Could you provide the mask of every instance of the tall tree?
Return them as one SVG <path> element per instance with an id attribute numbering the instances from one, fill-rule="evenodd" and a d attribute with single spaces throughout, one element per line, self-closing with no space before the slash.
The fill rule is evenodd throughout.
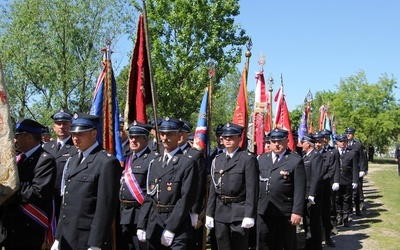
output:
<path id="1" fill-rule="evenodd" d="M 15 116 L 28 116 L 43 122 L 50 119 L 48 114 L 59 108 L 65 108 L 87 112 L 89 110 L 96 78 L 101 69 L 100 61 L 102 56 L 99 50 L 105 45 L 106 39 L 115 40 L 123 33 L 132 31 L 133 20 L 132 9 L 124 0 L 80 1 L 50 0 L 45 1 L 35 0 L 28 1 L 20 0 L 15 0 L 2 8 L 2 17 L 0 21 L 0 46 L 6 74 L 7 82 L 12 83 L 9 88 L 10 94 L 10 100 Z"/>
<path id="2" fill-rule="evenodd" d="M 157 88 L 159 114 L 186 118 L 197 111 L 204 89 L 209 84 L 208 71 L 208 62 L 211 58 L 217 62 L 215 85 L 214 89 L 218 90 L 221 78 L 227 74 L 234 71 L 236 64 L 243 58 L 242 49 L 247 40 L 244 30 L 233 20 L 239 13 L 239 0 L 220 1 L 206 0 L 199 1 L 183 0 L 153 0 L 147 2 L 148 22 L 151 45 L 151 53 L 155 84 Z"/>

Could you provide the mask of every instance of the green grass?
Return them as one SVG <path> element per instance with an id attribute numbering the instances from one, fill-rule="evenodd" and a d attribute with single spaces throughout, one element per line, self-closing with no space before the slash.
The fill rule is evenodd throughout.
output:
<path id="1" fill-rule="evenodd" d="M 376 185 L 371 187 L 373 191 L 365 195 L 366 196 L 367 210 L 370 212 L 367 214 L 368 220 L 366 221 L 370 228 L 370 239 L 377 243 L 379 249 L 400 249 L 400 182 L 400 178 L 397 173 L 397 167 L 392 159 L 392 164 L 378 164 L 383 162 L 387 162 L 391 159 L 376 160 L 376 164 L 370 164 L 371 173 L 366 178 L 366 185 Z M 369 183 L 368 180 L 372 180 Z"/>

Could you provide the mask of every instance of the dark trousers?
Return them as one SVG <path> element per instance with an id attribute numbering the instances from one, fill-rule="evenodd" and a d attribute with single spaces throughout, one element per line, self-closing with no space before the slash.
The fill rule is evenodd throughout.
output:
<path id="1" fill-rule="evenodd" d="M 188 249 L 198 250 L 202 250 L 203 242 L 203 236 L 204 228 L 202 225 L 200 228 L 193 230 L 193 237 L 188 239 Z"/>
<path id="2" fill-rule="evenodd" d="M 209 234 L 209 238 L 211 250 L 218 250 L 218 249 L 215 233 L 215 228 L 211 228 L 213 229 L 210 229 Z"/>
<path id="3" fill-rule="evenodd" d="M 248 250 L 248 245 L 249 229 L 242 228 L 241 225 L 242 221 L 239 221 L 231 223 L 223 223 L 215 221 L 215 234 L 216 236 L 218 249 L 241 250 Z"/>
<path id="4" fill-rule="evenodd" d="M 361 177 L 358 182 L 358 186 L 357 188 L 353 190 L 353 199 L 356 212 L 359 212 L 360 210 L 360 203 L 364 201 L 363 186 L 363 177 Z"/>
<path id="5" fill-rule="evenodd" d="M 330 237 L 331 231 L 333 228 L 331 217 L 332 211 L 332 204 L 334 204 L 334 202 L 332 202 L 332 195 L 331 182 L 330 178 L 328 179 L 323 180 L 322 191 L 322 196 L 321 213 L 321 217 L 322 225 L 324 229 L 325 233 L 325 239 L 329 239 Z M 334 219 L 336 216 L 335 214 Z"/>
<path id="6" fill-rule="evenodd" d="M 161 244 L 161 241 L 149 241 L 149 244 L 148 249 L 151 250 L 185 250 L 189 249 L 187 245 L 187 239 L 183 239 L 174 239 L 171 246 L 169 247 L 167 247 Z"/>
<path id="7" fill-rule="evenodd" d="M 309 249 L 322 249 L 322 238 L 321 229 L 322 231 L 320 217 L 321 219 L 321 203 L 317 199 L 315 204 L 312 204 L 307 201 L 305 203 L 305 214 L 303 217 L 303 223 L 305 232 L 306 240 L 306 248 Z"/>
<path id="8" fill-rule="evenodd" d="M 147 242 L 142 242 L 138 240 L 136 233 L 137 230 L 136 225 L 132 224 L 128 224 L 130 225 L 120 225 L 121 227 L 121 238 L 118 247 L 121 250 L 147 250 Z"/>
<path id="9" fill-rule="evenodd" d="M 352 195 L 353 191 L 352 190 L 352 186 L 351 184 L 347 185 L 344 185 L 340 184 L 339 189 L 336 193 L 336 211 L 338 215 L 343 216 L 344 219 L 348 218 L 349 214 L 351 213 Z"/>
<path id="10" fill-rule="evenodd" d="M 261 250 L 276 249 L 295 250 L 297 249 L 296 232 L 296 226 L 291 225 L 290 216 L 270 217 L 258 214 L 256 222 L 257 224 L 257 249 Z"/>

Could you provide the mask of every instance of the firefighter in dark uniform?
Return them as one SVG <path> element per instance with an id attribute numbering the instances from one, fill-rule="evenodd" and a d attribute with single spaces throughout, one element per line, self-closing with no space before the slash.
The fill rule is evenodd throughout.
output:
<path id="1" fill-rule="evenodd" d="M 288 147 L 288 131 L 280 129 L 274 129 L 269 134 L 271 142 L 271 152 L 260 155 L 258 159 L 260 169 L 259 184 L 260 191 L 258 205 L 257 230 L 257 245 L 258 249 L 297 249 L 296 234 L 296 228 L 300 223 L 304 210 L 306 190 L 306 177 L 303 160 L 296 152 L 291 151 Z"/>
<path id="2" fill-rule="evenodd" d="M 321 230 L 322 230 L 320 221 L 321 219 L 321 210 L 323 198 L 322 186 L 323 168 L 323 159 L 320 153 L 314 149 L 316 141 L 312 134 L 305 134 L 302 139 L 303 157 L 304 165 L 306 176 L 305 210 L 303 218 L 303 221 L 306 239 L 305 249 L 322 249 L 322 237 Z"/>
<path id="3" fill-rule="evenodd" d="M 122 232 L 123 240 L 120 245 L 120 249 L 139 250 L 143 250 L 147 249 L 147 243 L 138 241 L 136 233 L 137 229 L 136 227 L 138 222 L 141 206 L 145 197 L 147 192 L 146 187 L 147 172 L 150 162 L 159 154 L 147 148 L 148 138 L 152 125 L 141 123 L 135 121 L 129 128 L 129 144 L 131 151 L 125 159 L 125 167 L 121 179 L 121 184 L 119 196 L 120 202 L 120 223 Z"/>
<path id="4" fill-rule="evenodd" d="M 73 143 L 70 133 L 71 124 L 72 120 L 72 114 L 62 109 L 57 112 L 51 116 L 53 123 L 53 129 L 56 136 L 55 140 L 44 144 L 43 148 L 55 158 L 57 166 L 57 172 L 54 190 L 55 214 L 58 221 L 62 198 L 61 195 L 61 183 L 64 166 L 69 158 L 76 153 L 76 149 Z"/>
<path id="5" fill-rule="evenodd" d="M 339 166 L 340 156 L 337 149 L 330 147 L 328 143 L 331 132 L 328 130 L 324 130 L 314 134 L 314 138 L 316 139 L 315 148 L 318 152 L 320 152 L 323 158 L 323 165 L 322 202 L 321 215 L 322 225 L 324 230 L 325 236 L 325 244 L 332 247 L 335 247 L 335 243 L 331 238 L 331 233 L 334 228 L 331 217 L 335 203 L 332 199 L 333 195 L 332 188 L 334 174 L 339 171 Z M 336 208 L 333 213 L 335 214 L 334 219 L 336 219 Z"/>
<path id="6" fill-rule="evenodd" d="M 56 174 L 56 162 L 53 156 L 52 156 L 41 147 L 41 135 L 43 126 L 37 122 L 29 119 L 21 119 L 16 123 L 15 138 L 16 148 L 20 153 L 16 158 L 17 163 L 20 189 L 17 193 L 13 195 L 3 207 L 3 225 L 7 232 L 7 236 L 2 245 L 6 249 L 30 249 L 34 250 L 41 249 L 42 245 L 46 242 L 51 245 L 46 234 L 47 230 L 38 221 L 48 226 L 51 219 L 55 219 L 52 212 L 52 204 Z M 28 214 L 36 209 L 42 212 L 47 218 L 43 218 L 34 214 Z"/>
<path id="7" fill-rule="evenodd" d="M 239 147 L 242 137 L 243 127 L 233 123 L 227 123 L 223 129 L 222 137 L 226 150 L 226 152 L 216 156 L 212 163 L 211 170 L 211 179 L 209 197 L 207 206 L 206 227 L 210 229 L 214 227 L 217 241 L 218 249 L 248 249 L 249 229 L 255 225 L 255 220 L 257 204 L 258 185 L 256 181 L 258 177 L 258 166 L 256 156 Z"/>
<path id="8" fill-rule="evenodd" d="M 336 191 L 335 200 L 336 205 L 337 221 L 337 226 L 343 225 L 348 228 L 349 224 L 349 219 L 351 212 L 351 207 L 353 190 L 357 188 L 358 184 L 359 172 L 359 158 L 355 151 L 347 148 L 347 138 L 346 134 L 341 134 L 336 136 L 336 141 L 338 146 L 338 150 L 340 155 L 340 171 L 337 173 L 335 173 L 334 180 L 332 187 L 333 191 Z"/>
<path id="9" fill-rule="evenodd" d="M 51 249 L 59 249 L 65 250 L 72 249 L 89 249 L 93 250 L 106 249 L 111 249 L 111 241 L 112 223 L 116 213 L 118 202 L 118 198 L 119 182 L 121 174 L 121 166 L 118 160 L 112 155 L 101 147 L 96 139 L 99 120 L 98 116 L 84 114 L 75 112 L 71 126 L 71 132 L 73 141 L 78 151 L 65 165 L 62 183 L 62 190 L 63 198 L 56 235 L 56 240 Z"/>
<path id="10" fill-rule="evenodd" d="M 353 202 L 355 206 L 355 211 L 356 215 L 362 215 L 360 205 L 364 202 L 363 185 L 363 179 L 366 174 L 367 174 L 368 170 L 368 163 L 366 154 L 364 151 L 364 147 L 362 143 L 358 140 L 354 139 L 355 129 L 350 127 L 345 130 L 348 140 L 348 148 L 353 151 L 355 151 L 356 154 L 359 159 L 359 173 L 358 186 L 357 188 L 353 190 Z"/>
<path id="11" fill-rule="evenodd" d="M 396 163 L 397 161 L 398 167 L 398 176 L 400 176 L 400 144 L 397 144 L 395 149 L 394 156 Z"/>
<path id="12" fill-rule="evenodd" d="M 205 159 L 203 153 L 196 149 L 191 147 L 189 143 L 189 138 L 193 125 L 183 119 L 179 119 L 183 122 L 183 126 L 181 130 L 181 135 L 178 144 L 184 155 L 189 155 L 192 159 L 196 161 L 198 170 L 198 182 L 196 198 L 195 202 L 190 212 L 191 222 L 194 229 L 193 236 L 188 242 L 188 249 L 196 249 L 203 250 L 202 244 L 203 246 L 204 215 L 200 216 L 204 210 L 206 205 L 204 200 L 205 196 L 206 186 L 205 188 L 206 180 L 206 174 L 207 172 L 205 163 Z"/>
<path id="13" fill-rule="evenodd" d="M 154 159 L 149 166 L 147 182 L 147 195 L 143 204 L 137 227 L 137 236 L 140 241 L 148 241 L 149 245 L 149 249 L 187 249 L 188 238 L 192 236 L 193 230 L 189 213 L 196 199 L 198 176 L 196 162 L 192 159 L 190 155 L 184 155 L 182 151 L 178 146 L 178 142 L 183 124 L 180 120 L 172 118 L 166 117 L 159 126 L 159 131 L 162 142 L 165 149 L 162 155 Z"/>

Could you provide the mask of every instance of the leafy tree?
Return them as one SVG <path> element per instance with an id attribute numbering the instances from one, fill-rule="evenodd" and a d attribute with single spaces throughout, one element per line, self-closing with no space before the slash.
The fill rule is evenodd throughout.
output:
<path id="1" fill-rule="evenodd" d="M 2 17 L 0 21 L 0 39 L 1 55 L 4 65 L 10 98 L 10 105 L 15 116 L 26 117 L 31 117 L 45 123 L 50 120 L 49 116 L 55 109 L 64 108 L 87 112 L 90 106 L 95 82 L 101 68 L 101 60 L 102 56 L 99 51 L 105 44 L 106 39 L 114 40 L 124 32 L 130 31 L 133 16 L 128 4 L 123 0 L 77 1 L 51 0 L 46 1 L 34 0 L 29 1 L 15 0 L 2 8 Z"/>
<path id="2" fill-rule="evenodd" d="M 221 78 L 234 70 L 241 57 L 242 45 L 246 44 L 247 38 L 245 32 L 234 20 L 235 16 L 239 15 L 239 0 L 216 1 L 164 0 L 147 1 L 148 21 L 154 79 L 157 88 L 159 116 L 169 115 L 188 119 L 192 113 L 197 113 L 204 89 L 209 84 L 208 71 L 208 62 L 211 58 L 217 62 L 217 72 L 214 88 L 216 94 L 220 87 Z"/>

